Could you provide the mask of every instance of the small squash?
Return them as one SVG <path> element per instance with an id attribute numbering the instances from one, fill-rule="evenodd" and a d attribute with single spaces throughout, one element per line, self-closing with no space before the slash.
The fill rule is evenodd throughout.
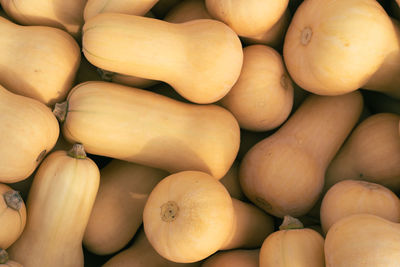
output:
<path id="1" fill-rule="evenodd" d="M 197 19 L 212 19 L 206 8 L 204 0 L 183 0 L 182 2 L 176 5 L 168 12 L 163 20 L 173 23 L 181 23 Z"/>
<path id="2" fill-rule="evenodd" d="M 259 256 L 260 267 L 289 267 L 293 266 L 300 267 L 324 267 L 324 239 L 319 233 L 311 229 L 303 228 L 302 223 L 298 220 L 286 215 L 279 231 L 275 232 L 267 237 L 262 245 Z"/>
<path id="3" fill-rule="evenodd" d="M 400 260 L 400 225 L 387 220 L 378 216 L 370 214 L 356 214 L 344 218 L 335 223 L 330 229 L 327 234 L 324 247 L 326 267 L 398 267 Z"/>
<path id="4" fill-rule="evenodd" d="M 240 36 L 253 36 L 261 34 L 272 28 L 273 26 L 279 19 L 285 11 L 290 0 L 253 0 L 249 1 L 233 0 L 205 0 L 207 9 L 212 16 L 217 19 L 222 21 L 228 25 Z"/>
<path id="5" fill-rule="evenodd" d="M 9 247 L 19 238 L 23 231 L 25 227 L 26 221 L 26 208 L 23 200 L 18 192 L 14 190 L 10 187 L 4 184 L 0 184 L 0 195 L 2 196 L 0 200 L 0 223 L 1 227 L 0 234 L 0 248 L 5 249 Z"/>
<path id="6" fill-rule="evenodd" d="M 22 265 L 14 261 L 10 260 L 9 261 L 9 257 L 7 251 L 1 248 L 0 249 L 0 267 L 23 267 Z"/>
<path id="7" fill-rule="evenodd" d="M 101 177 L 99 190 L 85 232 L 83 243 L 88 250 L 98 255 L 111 254 L 123 248 L 132 238 L 142 223 L 142 214 L 148 196 L 155 185 L 169 173 L 156 169 L 132 163 L 117 160 L 113 160 L 105 167 L 101 171 L 100 175 Z"/>
<path id="8" fill-rule="evenodd" d="M 217 252 L 206 260 L 204 262 L 201 266 L 204 267 L 230 267 L 234 266 L 241 267 L 259 267 L 259 255 L 260 249 L 254 249 L 252 250 L 234 250 Z"/>
<path id="9" fill-rule="evenodd" d="M 356 90 L 364 85 L 379 68 L 383 64 L 388 51 L 388 44 L 392 42 L 394 33 L 393 25 L 389 17 L 377 1 L 373 0 L 305 0 L 298 8 L 293 17 L 285 37 L 283 53 L 288 72 L 296 84 L 306 90 L 319 95 L 340 95 Z"/>
<path id="10" fill-rule="evenodd" d="M 147 91 L 106 82 L 88 82 L 76 86 L 70 93 L 64 105 L 57 105 L 55 111 L 64 123 L 62 127 L 64 137 L 71 142 L 81 142 L 89 153 L 105 156 L 159 168 L 172 173 L 185 170 L 197 170 L 206 172 L 219 179 L 224 176 L 231 166 L 236 156 L 239 147 L 240 131 L 236 120 L 227 110 L 215 105 L 198 105 L 184 103 Z"/>
<path id="11" fill-rule="evenodd" d="M 48 107 L 36 100 L 26 97 L 17 95 L 7 91 L 4 87 L 0 86 L 0 182 L 9 183 L 21 181 L 30 176 L 45 156 L 54 146 L 59 135 L 59 126 L 57 120 Z"/>
<path id="12" fill-rule="evenodd" d="M 122 14 L 104 13 L 96 16 L 86 22 L 83 29 L 83 51 L 87 59 L 93 64 L 100 68 L 117 73 L 155 80 L 163 81 L 171 85 L 177 92 L 190 101 L 203 104 L 216 102 L 227 94 L 237 80 L 242 66 L 243 56 L 241 43 L 238 37 L 229 27 L 222 23 L 214 20 L 197 20 L 180 24 L 171 23 L 151 18 Z"/>
<path id="13" fill-rule="evenodd" d="M 356 127 L 350 136 L 330 164 L 326 172 L 325 181 L 325 190 L 327 190 L 336 183 L 346 179 L 363 180 L 383 185 L 397 193 L 400 189 L 400 146 L 399 129 L 400 115 L 389 113 L 380 113 L 371 116 L 366 119 Z"/>
<path id="14" fill-rule="evenodd" d="M 353 214 L 366 213 L 376 215 L 391 221 L 399 223 L 400 221 L 400 200 L 393 192 L 381 185 L 364 181 L 348 180 L 344 180 L 331 187 L 325 195 L 322 201 L 320 215 L 322 228 L 325 233 L 327 233 L 330 227 L 336 222 L 343 218 Z"/>
<path id="15" fill-rule="evenodd" d="M 225 97 L 220 100 L 221 105 L 230 111 L 238 121 L 241 128 L 253 131 L 267 131 L 278 127 L 286 120 L 291 111 L 293 103 L 293 84 L 286 71 L 281 55 L 272 48 L 262 45 L 253 45 L 244 48 L 244 59 L 241 73 L 237 82 Z"/>
<path id="16" fill-rule="evenodd" d="M 10 257 L 21 263 L 25 267 L 79 267 L 84 265 L 82 246 L 83 235 L 95 200 L 99 184 L 99 170 L 95 163 L 86 156 L 82 145 L 76 143 L 69 152 L 60 150 L 52 153 L 43 161 L 36 174 L 28 197 L 27 206 L 28 220 L 24 231 L 21 236 L 9 249 Z"/>
<path id="17" fill-rule="evenodd" d="M 244 193 L 251 201 L 269 213 L 278 217 L 283 217 L 284 215 L 299 216 L 305 215 L 317 201 L 323 189 L 325 170 L 356 123 L 362 111 L 363 103 L 361 94 L 357 91 L 349 94 L 332 97 L 312 95 L 307 98 L 282 127 L 272 135 L 261 141 L 249 150 L 242 161 L 239 172 L 239 178 Z"/>

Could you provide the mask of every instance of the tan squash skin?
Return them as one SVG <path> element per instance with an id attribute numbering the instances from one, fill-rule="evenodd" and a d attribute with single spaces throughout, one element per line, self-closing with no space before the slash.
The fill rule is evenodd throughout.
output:
<path id="1" fill-rule="evenodd" d="M 163 20 L 174 23 L 181 23 L 197 19 L 212 19 L 211 15 L 207 11 L 204 0 L 184 0 L 179 3 L 172 8 L 166 15 Z"/>
<path id="2" fill-rule="evenodd" d="M 326 237 L 324 246 L 326 267 L 398 267 L 400 260 L 400 231 L 399 224 L 395 223 L 374 215 L 368 214 L 356 214 L 344 218 L 335 223 L 330 229 Z"/>
<path id="3" fill-rule="evenodd" d="M 238 161 L 234 161 L 231 167 L 228 171 L 225 176 L 220 179 L 220 181 L 225 187 L 228 191 L 232 198 L 235 198 L 242 201 L 246 198 L 240 186 L 239 178 L 238 173 L 239 169 L 239 165 Z"/>
<path id="4" fill-rule="evenodd" d="M 268 31 L 279 19 L 285 11 L 288 5 L 289 0 L 249 0 L 245 1 L 237 0 L 205 0 L 208 12 L 215 18 L 224 22 L 228 25 L 240 36 L 254 36 Z"/>
<path id="5" fill-rule="evenodd" d="M 283 62 L 282 56 L 272 48 L 262 45 L 253 45 L 244 48 L 244 59 L 241 73 L 237 82 L 225 97 L 221 99 L 220 103 L 234 115 L 238 121 L 241 128 L 253 131 L 267 131 L 275 128 L 282 124 L 287 118 L 291 111 L 293 103 L 293 83 L 288 75 Z"/>
<path id="6" fill-rule="evenodd" d="M 9 186 L 4 184 L 0 184 L 0 226 L 1 224 L 0 233 L 0 246 L 2 249 L 6 249 L 10 246 L 19 238 L 23 231 L 26 223 L 26 208 L 24 202 L 18 192 L 14 190 Z"/>
<path id="7" fill-rule="evenodd" d="M 219 106 L 211 105 L 197 105 L 184 103 L 147 91 L 105 82 L 88 82 L 76 86 L 70 93 L 68 97 L 68 108 L 63 126 L 63 136 L 71 142 L 78 142 L 83 143 L 87 152 L 98 155 L 106 156 L 162 169 L 172 173 L 184 170 L 197 170 L 209 173 L 218 179 L 224 176 L 231 166 L 237 154 L 240 138 L 240 132 L 237 122 L 229 112 Z"/>
<path id="8" fill-rule="evenodd" d="M 126 14 L 144 16 L 159 0 L 134 0 L 136 1 L 128 0 L 88 0 L 86 5 L 84 9 L 84 20 L 86 21 L 91 18 L 101 13 L 122 13 Z"/>
<path id="9" fill-rule="evenodd" d="M 341 95 L 355 90 L 363 86 L 378 69 L 385 59 L 387 53 L 388 45 L 393 39 L 394 32 L 392 23 L 389 17 L 376 0 L 329 0 L 325 1 L 313 0 L 305 0 L 299 7 L 294 15 L 285 37 L 283 55 L 288 71 L 294 82 L 304 89 L 313 93 L 321 95 Z"/>
<path id="10" fill-rule="evenodd" d="M 240 166 L 239 177 L 243 192 L 255 204 L 269 213 L 278 217 L 290 214 L 292 216 L 301 216 L 305 214 L 313 207 L 322 191 L 325 171 L 334 156 L 356 123 L 361 113 L 363 104 L 361 95 L 358 91 L 341 96 L 331 97 L 310 95 L 290 118 L 277 132 L 258 143 L 246 154 Z"/>
<path id="11" fill-rule="evenodd" d="M 261 248 L 259 257 L 260 267 L 325 267 L 324 262 L 324 239 L 319 233 L 311 229 L 306 228 L 302 228 L 301 222 L 299 227 L 282 229 L 273 233 L 266 238 Z"/>
<path id="12" fill-rule="evenodd" d="M 146 235 L 155 250 L 162 256 L 171 261 L 182 263 L 189 263 L 202 260 L 219 250 L 230 236 L 234 226 L 234 210 L 231 197 L 223 185 L 217 180 L 205 173 L 196 171 L 185 171 L 170 175 L 157 184 L 149 196 L 144 209 L 143 216 L 143 224 Z"/>
<path id="13" fill-rule="evenodd" d="M 266 237 L 274 231 L 274 222 L 273 217 L 267 214 L 263 211 L 252 204 L 248 203 L 232 198 L 232 200 L 234 211 L 234 224 L 233 229 L 225 242 L 219 250 L 227 250 L 237 248 L 259 248 L 262 244 Z"/>
<path id="14" fill-rule="evenodd" d="M 98 255 L 111 254 L 123 248 L 132 238 L 142 223 L 142 214 L 148 196 L 153 188 L 163 178 L 169 174 L 160 170 L 132 163 L 117 160 L 113 160 L 105 167 L 101 171 L 101 177 L 99 190 L 85 232 L 83 243 L 88 250 Z"/>
<path id="15" fill-rule="evenodd" d="M 350 215 L 364 213 L 372 214 L 394 222 L 400 222 L 400 200 L 393 192 L 381 185 L 364 181 L 348 180 L 344 180 L 331 187 L 325 195 L 322 201 L 320 215 L 322 228 L 326 234 L 333 224 L 341 219 Z"/>
<path id="16" fill-rule="evenodd" d="M 133 245 L 127 249 L 117 254 L 104 264 L 103 267 L 161 267 L 159 266 L 168 267 L 199 267 L 201 264 L 201 262 L 189 263 L 177 263 L 169 261 L 161 256 L 156 252 L 148 241 L 145 234 L 142 229 L 135 237 Z"/>
<path id="17" fill-rule="evenodd" d="M 74 145 L 75 151 L 74 156 L 79 158 L 69 156 L 67 151 L 57 151 L 52 153 L 43 161 L 36 174 L 28 197 L 27 206 L 28 220 L 23 234 L 8 250 L 11 258 L 21 263 L 25 267 L 76 267 L 83 266 L 82 240 L 99 185 L 99 170 L 95 163 L 88 158 L 83 158 L 82 147 Z"/>
<path id="18" fill-rule="evenodd" d="M 228 93 L 238 78 L 241 70 L 243 58 L 242 46 L 238 37 L 229 27 L 222 23 L 214 20 L 196 20 L 180 24 L 171 23 L 155 19 L 123 14 L 101 14 L 87 21 L 83 30 L 83 51 L 89 62 L 103 69 L 122 74 L 135 76 L 148 79 L 164 81 L 172 86 L 177 92 L 190 101 L 202 104 L 216 102 Z"/>
<path id="19" fill-rule="evenodd" d="M 400 189 L 400 147 L 399 128 L 400 115 L 388 113 L 380 113 L 369 117 L 356 127 L 348 139 L 330 164 L 327 170 L 325 180 L 325 191 L 329 189 L 334 184 L 342 180 L 348 179 L 363 180 L 383 185 L 397 193 Z"/>
<path id="20" fill-rule="evenodd" d="M 20 26 L 0 17 L 0 30 L 2 33 L 0 40 L 2 52 L 0 58 L 0 83 L 9 90 L 17 94 L 27 96 L 36 99 L 49 106 L 64 99 L 72 86 L 80 61 L 80 49 L 75 40 L 67 33 L 59 29 L 41 26 Z"/>
<path id="21" fill-rule="evenodd" d="M 0 134 L 0 182 L 9 183 L 20 181 L 30 176 L 47 153 L 53 148 L 59 135 L 59 124 L 49 108 L 43 104 L 33 99 L 26 97 L 17 95 L 7 91 L 4 87 L 0 86 L 0 123 L 1 127 Z"/>
<path id="22" fill-rule="evenodd" d="M 260 249 L 255 249 L 253 250 L 235 250 L 219 252 L 216 253 L 206 260 L 201 266 L 204 267 L 230 267 L 234 266 L 243 267 L 259 267 L 259 255 Z"/>
<path id="23" fill-rule="evenodd" d="M 77 37 L 80 35 L 82 24 L 83 26 L 83 10 L 86 4 L 86 0 L 61 1 L 59 0 L 54 1 L 42 0 L 0 0 L 1 5 L 7 14 L 20 24 L 27 25 L 33 25 L 46 26 L 58 28 L 69 32 L 72 36 Z"/>

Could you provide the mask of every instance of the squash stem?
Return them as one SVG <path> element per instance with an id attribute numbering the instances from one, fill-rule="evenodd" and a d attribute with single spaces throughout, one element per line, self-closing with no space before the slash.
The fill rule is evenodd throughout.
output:
<path id="1" fill-rule="evenodd" d="M 61 123 L 65 121 L 66 115 L 67 115 L 68 103 L 67 101 L 63 101 L 65 102 L 57 103 L 56 102 L 54 109 L 53 108 L 53 113 L 56 117 Z"/>
<path id="2" fill-rule="evenodd" d="M 1 248 L 0 249 L 0 264 L 4 264 L 7 263 L 9 258 L 8 255 L 7 251 Z"/>
<path id="3" fill-rule="evenodd" d="M 86 157 L 86 152 L 85 152 L 83 144 L 77 143 L 73 145 L 73 147 L 69 150 L 67 154 L 71 157 L 78 159 L 85 159 Z"/>
<path id="4" fill-rule="evenodd" d="M 6 205 L 10 208 L 14 210 L 19 211 L 23 203 L 23 200 L 20 195 L 18 191 L 12 190 L 5 192 L 3 195 Z"/>
<path id="5" fill-rule="evenodd" d="M 304 227 L 304 226 L 301 221 L 296 218 L 292 217 L 288 215 L 284 216 L 284 219 L 279 229 L 282 230 L 299 229 L 303 229 Z"/>

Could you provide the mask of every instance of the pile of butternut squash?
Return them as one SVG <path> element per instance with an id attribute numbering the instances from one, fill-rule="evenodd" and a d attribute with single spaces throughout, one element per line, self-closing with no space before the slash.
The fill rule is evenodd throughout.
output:
<path id="1" fill-rule="evenodd" d="M 155 267 L 159 266 L 248 267 L 394 267 L 400 264 L 400 61 L 400 0 L 81 0 L 61 1 L 39 0 L 0 0 L 0 144 L 0 259 L 0 266 L 49 267 Z"/>

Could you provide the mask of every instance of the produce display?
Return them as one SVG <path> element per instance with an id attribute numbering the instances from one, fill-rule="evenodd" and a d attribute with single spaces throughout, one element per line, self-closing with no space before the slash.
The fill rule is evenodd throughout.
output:
<path id="1" fill-rule="evenodd" d="M 0 0 L 0 169 L 0 266 L 22 267 L 397 267 L 400 263 L 400 0 L 133 0 Z"/>

